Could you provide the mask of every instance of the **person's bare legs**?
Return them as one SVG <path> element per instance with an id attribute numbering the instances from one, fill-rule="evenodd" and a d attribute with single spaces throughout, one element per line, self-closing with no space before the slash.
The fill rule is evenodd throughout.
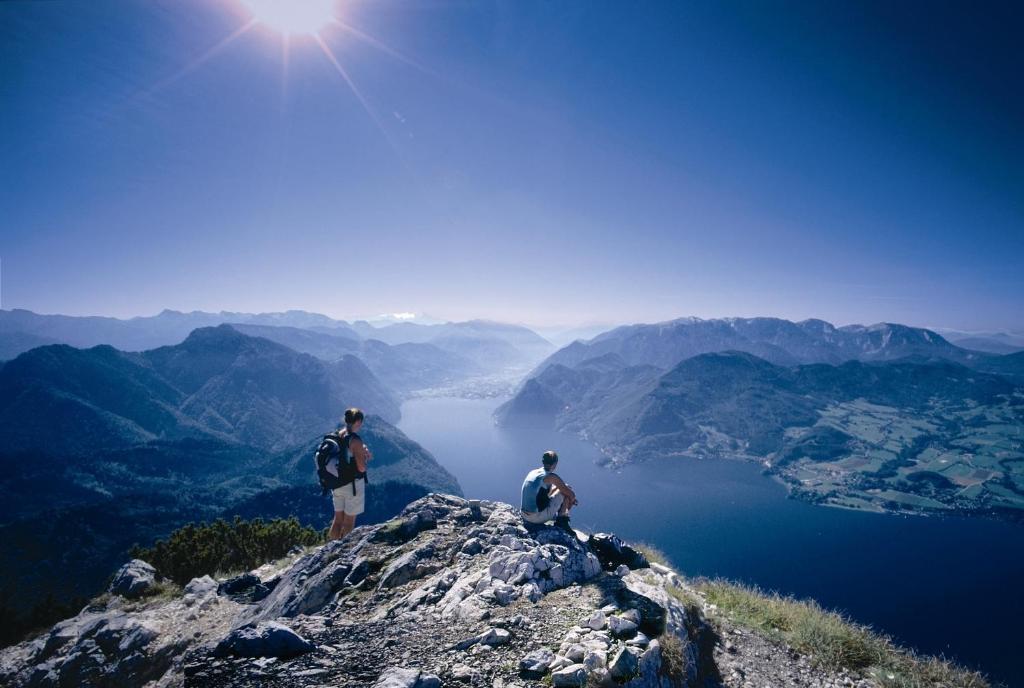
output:
<path id="1" fill-rule="evenodd" d="M 558 511 L 558 516 L 568 516 L 569 511 L 575 503 L 570 501 L 568 498 L 563 496 L 563 499 Z M 561 494 L 560 490 L 557 488 L 553 488 L 548 496 L 552 499 Z"/>
<path id="2" fill-rule="evenodd" d="M 344 511 L 334 511 L 334 517 L 328 535 L 327 540 L 333 540 L 340 539 L 344 534 L 343 530 L 347 516 Z"/>
<path id="3" fill-rule="evenodd" d="M 354 529 L 355 523 L 356 515 L 349 515 L 342 512 L 342 526 L 340 532 L 339 538 L 344 537 Z"/>

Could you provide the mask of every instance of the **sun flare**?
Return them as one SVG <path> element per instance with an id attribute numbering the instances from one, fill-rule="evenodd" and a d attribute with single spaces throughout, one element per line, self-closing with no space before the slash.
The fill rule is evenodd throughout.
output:
<path id="1" fill-rule="evenodd" d="M 284 33 L 291 34 L 314 34 L 335 19 L 334 8 L 335 0 L 242 0 L 242 4 L 250 11 L 254 20 Z"/>

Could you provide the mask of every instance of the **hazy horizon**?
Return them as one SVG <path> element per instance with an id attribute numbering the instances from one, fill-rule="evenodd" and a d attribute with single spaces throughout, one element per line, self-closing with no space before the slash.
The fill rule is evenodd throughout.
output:
<path id="1" fill-rule="evenodd" d="M 791 318 L 770 314 L 702 316 L 691 314 L 681 314 L 656 320 L 638 320 L 573 322 L 513 321 L 496 318 L 483 314 L 457 319 L 449 319 L 438 317 L 433 314 L 417 314 L 413 317 L 394 317 L 404 313 L 400 312 L 350 315 L 321 312 L 299 307 L 276 311 L 262 310 L 246 311 L 228 308 L 183 310 L 174 308 L 163 308 L 155 312 L 126 315 L 114 315 L 103 313 L 38 312 L 30 309 L 4 308 L 0 311 L 25 310 L 44 316 L 101 317 L 122 320 L 157 316 L 165 310 L 187 314 L 193 312 L 210 314 L 233 313 L 248 315 L 261 315 L 283 313 L 293 311 L 325 316 L 335 320 L 351 323 L 365 321 L 377 327 L 403 322 L 419 324 L 453 323 L 471 321 L 484 321 L 523 326 L 541 333 L 563 333 L 579 330 L 601 329 L 605 331 L 624 326 L 644 324 L 655 324 L 693 317 L 705 320 L 740 318 L 776 318 L 799 322 L 805 320 L 823 320 L 837 327 L 856 326 L 869 326 L 886 323 L 903 325 L 932 330 L 939 333 L 950 332 L 961 334 L 1004 334 L 1024 336 L 1024 331 L 1011 328 L 967 330 L 939 325 L 904 323 L 891 320 L 883 320 L 872 322 L 838 322 L 821 317 Z"/>
<path id="2" fill-rule="evenodd" d="M 2 306 L 44 312 L 132 316 L 164 309 L 250 312 L 301 309 L 328 314 L 419 312 L 454 321 L 480 316 L 539 327 L 666 320 L 681 316 L 819 318 L 838 324 L 889 322 L 972 331 L 1024 330 L 1024 196 L 1024 90 L 1013 88 L 1024 66 L 1017 44 L 1024 12 L 1014 4 L 924 6 L 871 2 L 850 7 L 798 1 L 778 8 L 759 4 L 481 2 L 337 2 L 334 23 L 288 38 L 237 0 L 185 0 L 171 4 L 124 0 L 0 4 L 0 160 Z"/>

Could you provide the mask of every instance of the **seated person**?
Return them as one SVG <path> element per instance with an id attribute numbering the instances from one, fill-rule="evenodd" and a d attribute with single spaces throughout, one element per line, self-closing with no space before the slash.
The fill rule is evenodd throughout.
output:
<path id="1" fill-rule="evenodd" d="M 531 471 L 526 477 L 522 486 L 521 512 L 525 522 L 542 525 L 553 518 L 556 526 L 572 532 L 569 522 L 569 510 L 577 504 L 576 494 L 554 471 L 558 463 L 558 453 L 549 450 L 542 455 L 542 467 Z"/>

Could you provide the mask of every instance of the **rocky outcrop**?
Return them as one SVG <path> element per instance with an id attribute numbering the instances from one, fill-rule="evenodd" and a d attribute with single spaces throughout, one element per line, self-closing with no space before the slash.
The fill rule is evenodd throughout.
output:
<path id="1" fill-rule="evenodd" d="M 214 655 L 221 657 L 229 656 L 242 657 L 266 657 L 287 658 L 312 651 L 315 646 L 283 624 L 271 621 L 265 621 L 237 628 L 230 633 L 214 648 Z"/>
<path id="2" fill-rule="evenodd" d="M 144 602 L 136 602 L 112 595 L 109 601 L 88 606 L 76 616 L 57 624 L 49 631 L 32 640 L 0 651 L 0 686 L 92 686 L 105 687 L 140 686 L 152 681 L 160 681 L 167 685 L 182 684 L 181 654 L 191 646 L 209 644 L 211 648 L 227 634 L 242 607 L 216 593 L 217 583 L 209 576 L 193 580 L 175 599 L 154 599 Z"/>
<path id="3" fill-rule="evenodd" d="M 219 583 L 208 577 L 193 580 L 177 598 L 134 602 L 118 597 L 86 609 L 35 640 L 0 652 L 0 684 L 13 686 L 84 685 L 304 686 L 323 685 L 429 688 L 444 685 L 505 686 L 626 686 L 637 688 L 704 685 L 700 663 L 706 659 L 696 639 L 701 623 L 669 591 L 681 580 L 666 568 L 651 568 L 618 542 L 602 536 L 594 545 L 556 528 L 527 531 L 513 506 L 433 494 L 409 505 L 394 521 L 357 529 L 343 540 L 330 543 L 273 569 L 268 567 Z"/>
<path id="4" fill-rule="evenodd" d="M 157 573 L 155 568 L 146 562 L 139 559 L 133 559 L 121 567 L 115 574 L 109 587 L 108 592 L 128 598 L 139 598 L 148 592 L 155 586 Z"/>

